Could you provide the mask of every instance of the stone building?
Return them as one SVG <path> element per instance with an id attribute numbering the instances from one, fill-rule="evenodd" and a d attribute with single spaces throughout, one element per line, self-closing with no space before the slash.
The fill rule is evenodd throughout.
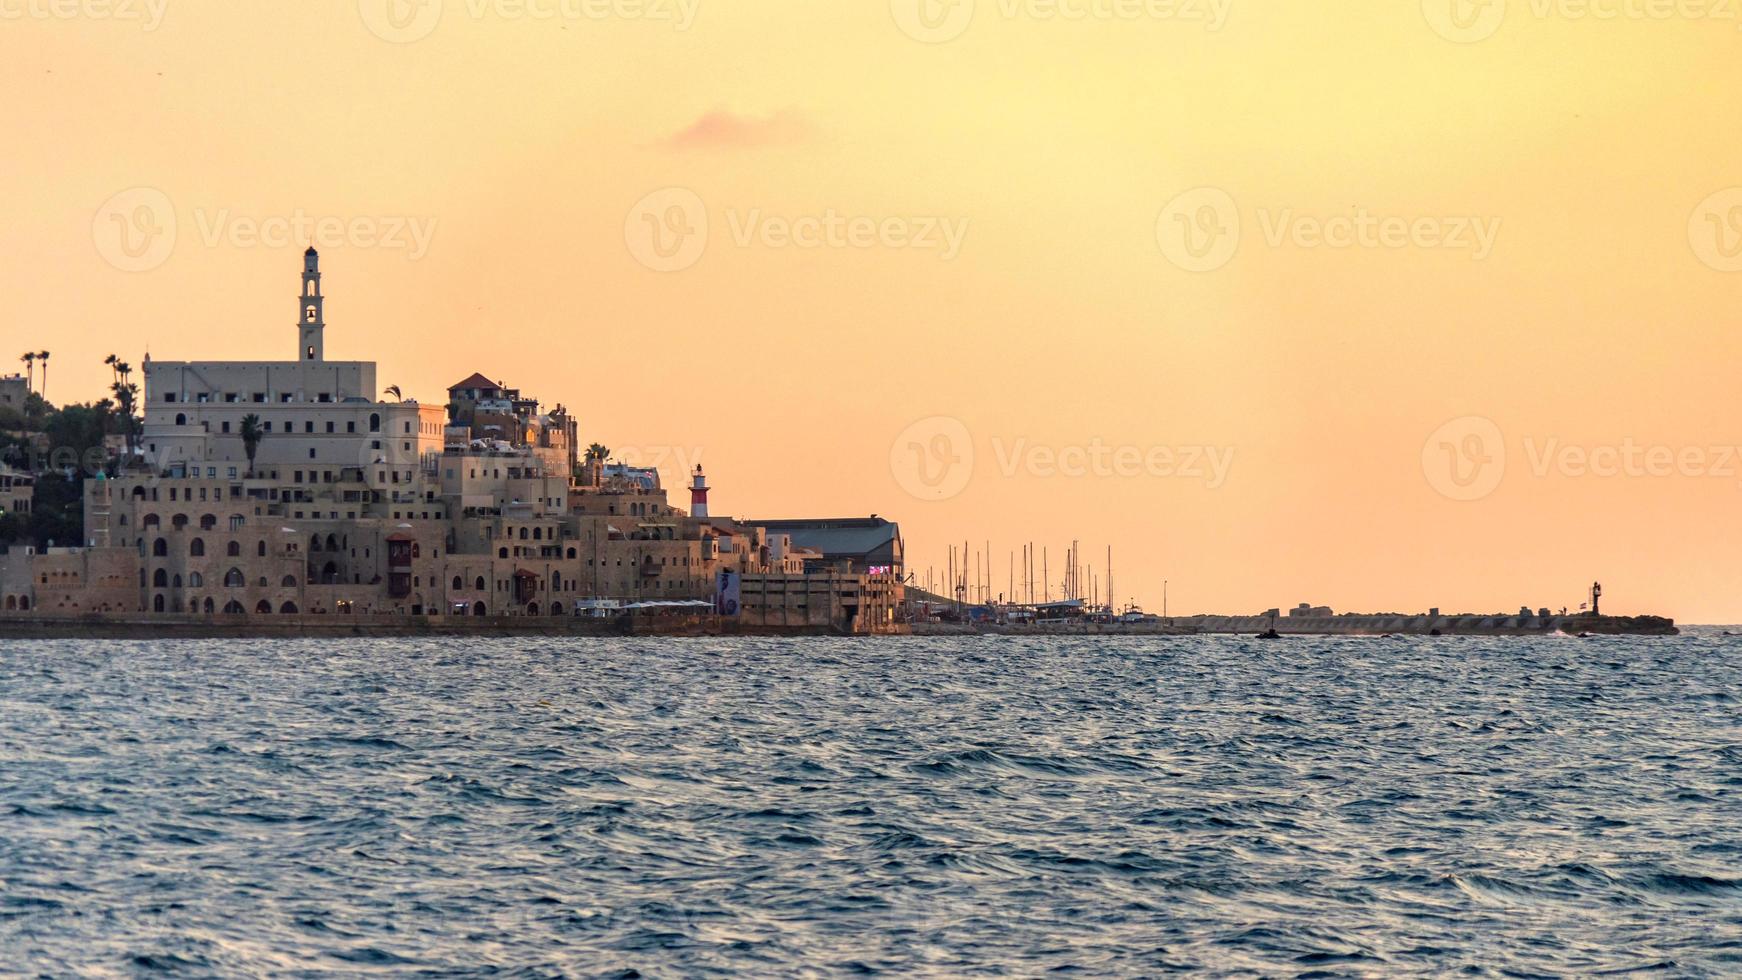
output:
<path id="1" fill-rule="evenodd" d="M 326 361 L 320 258 L 312 248 L 304 256 L 294 359 L 280 362 L 145 361 L 143 464 L 86 482 L 84 546 L 40 555 L 16 550 L 0 559 L 0 610 L 47 615 L 106 613 L 225 617 L 348 615 L 539 617 L 579 616 L 606 603 L 614 608 L 704 600 L 718 608 L 726 583 L 741 599 L 729 611 L 750 626 L 880 629 L 892 622 L 890 591 L 899 592 L 899 534 L 895 531 L 894 569 L 838 561 L 796 542 L 794 534 L 708 514 L 706 482 L 698 466 L 689 512 L 672 505 L 655 472 L 575 462 L 576 426 L 565 410 L 540 414 L 537 402 L 476 375 L 452 389 L 447 407 L 378 398 L 374 363 Z M 512 439 L 455 438 L 456 428 L 474 426 L 487 408 L 526 425 Z M 888 542 L 893 525 L 883 522 L 858 534 Z M 257 429 L 252 461 L 244 429 Z"/>

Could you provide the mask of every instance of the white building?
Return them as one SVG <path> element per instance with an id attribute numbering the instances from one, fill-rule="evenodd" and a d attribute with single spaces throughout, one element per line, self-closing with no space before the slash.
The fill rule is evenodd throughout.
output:
<path id="1" fill-rule="evenodd" d="M 444 406 L 378 400 L 375 363 L 324 359 L 324 316 L 318 253 L 311 247 L 304 256 L 295 359 L 277 362 L 144 360 L 145 389 L 143 447 L 148 460 L 161 472 L 229 479 L 244 475 L 249 461 L 242 434 L 244 418 L 255 415 L 262 433 L 254 466 L 285 481 L 295 472 L 299 482 L 334 482 L 343 469 L 363 468 L 370 485 L 380 487 L 411 483 L 414 470 L 432 472 L 443 449 Z"/>

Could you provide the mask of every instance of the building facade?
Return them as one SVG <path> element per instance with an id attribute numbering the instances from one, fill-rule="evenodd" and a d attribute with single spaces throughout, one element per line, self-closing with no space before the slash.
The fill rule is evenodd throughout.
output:
<path id="1" fill-rule="evenodd" d="M 537 402 L 476 375 L 450 390 L 447 406 L 379 397 L 374 363 L 327 361 L 320 258 L 312 248 L 304 255 L 294 358 L 277 362 L 144 361 L 143 462 L 85 483 L 85 540 L 80 548 L 7 554 L 0 563 L 0 611 L 44 615 L 136 614 L 226 618 L 338 615 L 539 617 L 582 616 L 600 609 L 704 602 L 750 626 L 878 629 L 900 573 L 833 562 L 783 531 L 707 514 L 705 478 L 698 469 L 689 512 L 672 504 L 654 472 L 576 459 L 577 427 L 564 408 L 541 414 Z M 510 418 L 515 430 L 508 438 L 478 437 L 479 419 Z M 728 587 L 736 598 L 729 609 L 720 597 Z"/>

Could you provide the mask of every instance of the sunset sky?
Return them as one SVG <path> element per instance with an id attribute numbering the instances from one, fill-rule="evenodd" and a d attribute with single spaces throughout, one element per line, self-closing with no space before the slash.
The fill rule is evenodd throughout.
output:
<path id="1" fill-rule="evenodd" d="M 292 359 L 299 255 L 312 235 L 324 256 L 328 358 L 380 361 L 380 380 L 427 402 L 476 370 L 578 414 L 583 438 L 661 465 L 671 486 L 686 462 L 706 464 L 715 512 L 751 517 L 881 515 L 900 520 L 920 582 L 954 542 L 992 543 L 994 590 L 1008 590 L 1007 556 L 1028 541 L 1047 546 L 1055 577 L 1072 538 L 1098 566 L 1112 545 L 1118 594 L 1159 613 L 1166 579 L 1173 613 L 1250 612 L 1307 601 L 1350 611 L 1496 611 L 1572 605 L 1600 577 L 1607 611 L 1660 613 L 1691 622 L 1742 622 L 1742 428 L 1736 411 L 1742 350 L 1742 17 L 1716 2 L 1657 17 L 1643 0 L 1443 2 L 1439 0 L 956 0 L 300 0 L 0 0 L 0 113 L 9 146 L 0 157 L 0 261 L 9 302 L 0 354 L 51 349 L 47 395 L 55 403 L 103 397 L 105 354 L 173 359 Z"/>

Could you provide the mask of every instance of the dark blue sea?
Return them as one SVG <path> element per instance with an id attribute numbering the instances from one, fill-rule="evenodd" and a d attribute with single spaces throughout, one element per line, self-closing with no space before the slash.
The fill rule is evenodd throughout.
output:
<path id="1" fill-rule="evenodd" d="M 47 976 L 691 976 L 995 975 L 1536 976 L 1742 975 L 1742 641 L 1709 631 L 1673 639 L 1081 639 L 0 642 L 0 973 Z"/>

